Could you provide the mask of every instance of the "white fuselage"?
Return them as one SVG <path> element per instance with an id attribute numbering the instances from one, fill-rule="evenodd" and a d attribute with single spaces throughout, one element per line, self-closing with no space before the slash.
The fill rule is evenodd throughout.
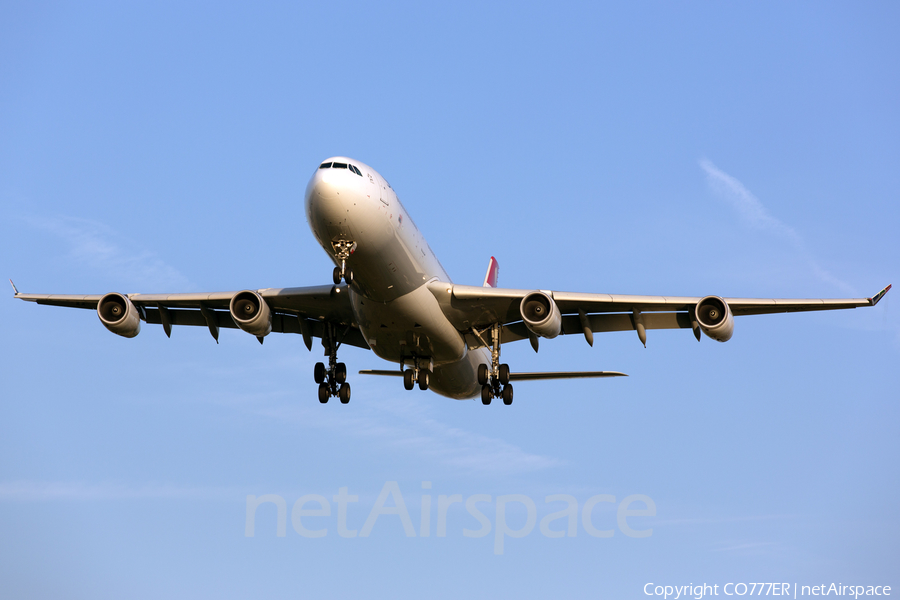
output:
<path id="1" fill-rule="evenodd" d="M 355 243 L 355 248 L 346 262 L 354 275 L 350 290 L 351 303 L 361 332 L 376 355 L 388 361 L 410 365 L 416 357 L 426 368 L 433 366 L 430 389 L 445 396 L 461 399 L 474 398 L 481 390 L 476 378 L 478 365 L 491 363 L 489 352 L 483 348 L 469 352 L 464 337 L 450 322 L 425 284 L 431 281 L 452 282 L 386 180 L 368 165 L 345 157 L 333 157 L 322 162 L 356 166 L 361 175 L 350 168 L 319 168 L 308 182 L 305 195 L 306 215 L 314 236 L 336 264 L 340 266 L 333 243 L 342 240 Z"/>

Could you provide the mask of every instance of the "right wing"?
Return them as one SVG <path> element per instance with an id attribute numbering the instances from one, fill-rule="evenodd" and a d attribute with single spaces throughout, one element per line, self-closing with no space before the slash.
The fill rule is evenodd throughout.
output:
<path id="1" fill-rule="evenodd" d="M 534 344 L 536 339 L 523 322 L 520 307 L 523 298 L 535 292 L 543 292 L 555 302 L 562 316 L 561 335 L 582 333 L 591 340 L 594 332 L 637 330 L 642 335 L 641 331 L 648 329 L 693 329 L 699 340 L 700 331 L 693 311 L 702 297 L 687 297 L 623 295 L 495 288 L 458 285 L 433 280 L 428 286 L 451 321 L 461 331 L 465 331 L 471 348 L 483 345 L 477 337 L 468 333 L 497 323 L 503 326 L 502 343 L 531 338 Z M 734 316 L 855 308 L 875 305 L 892 286 L 888 286 L 871 298 L 833 299 L 799 299 L 723 298 Z"/>
<path id="2" fill-rule="evenodd" d="M 352 311 L 346 286 L 323 285 L 319 286 L 291 288 L 270 288 L 255 290 L 267 303 L 272 314 L 272 332 L 302 334 L 307 347 L 311 347 L 311 337 L 324 337 L 327 324 L 337 325 L 338 342 L 369 349 L 368 345 L 358 328 Z M 168 336 L 172 326 L 206 326 L 217 340 L 219 328 L 238 328 L 229 311 L 229 304 L 237 292 L 153 294 L 124 294 L 140 311 L 141 320 L 150 324 L 162 324 Z M 22 294 L 13 285 L 16 298 L 40 304 L 96 310 L 102 295 Z"/>

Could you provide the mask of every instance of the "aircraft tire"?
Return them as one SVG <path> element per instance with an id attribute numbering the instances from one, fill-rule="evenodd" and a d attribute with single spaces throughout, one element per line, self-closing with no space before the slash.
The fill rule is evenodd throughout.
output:
<path id="1" fill-rule="evenodd" d="M 318 396 L 320 403 L 324 404 L 328 402 L 330 396 L 330 392 L 328 384 L 324 383 L 320 383 L 318 390 Z"/>
<path id="2" fill-rule="evenodd" d="M 420 390 L 424 391 L 428 389 L 430 382 L 430 372 L 426 369 L 420 369 L 418 376 L 418 383 Z"/>
<path id="3" fill-rule="evenodd" d="M 406 370 L 403 372 L 404 388 L 408 391 L 412 390 L 415 386 L 415 374 L 413 370 Z"/>
<path id="4" fill-rule="evenodd" d="M 505 386 L 509 383 L 510 377 L 510 370 L 508 364 L 501 364 L 498 369 L 499 373 L 499 380 L 501 384 Z"/>
<path id="5" fill-rule="evenodd" d="M 335 381 L 340 384 L 342 384 L 346 381 L 347 373 L 346 365 L 343 363 L 337 363 L 335 369 Z"/>
<path id="6" fill-rule="evenodd" d="M 503 387 L 502 393 L 502 399 L 504 404 L 508 406 L 512 404 L 513 400 L 513 386 L 508 384 Z"/>
<path id="7" fill-rule="evenodd" d="M 481 396 L 483 405 L 490 405 L 492 398 L 492 392 L 491 387 L 487 384 L 483 384 L 482 389 Z"/>
<path id="8" fill-rule="evenodd" d="M 315 364 L 314 371 L 314 379 L 317 384 L 321 384 L 325 381 L 326 373 L 325 367 L 323 363 L 319 362 Z"/>
<path id="9" fill-rule="evenodd" d="M 335 285 L 339 285 L 341 282 L 342 278 L 341 271 L 340 267 L 335 267 L 333 271 L 333 281 Z"/>
<path id="10" fill-rule="evenodd" d="M 347 383 L 343 383 L 340 387 L 338 393 L 341 404 L 347 404 L 350 400 L 351 392 L 350 385 Z"/>
<path id="11" fill-rule="evenodd" d="M 478 366 L 477 375 L 477 380 L 479 384 L 483 386 L 487 383 L 488 379 L 488 369 L 487 365 L 482 364 Z"/>

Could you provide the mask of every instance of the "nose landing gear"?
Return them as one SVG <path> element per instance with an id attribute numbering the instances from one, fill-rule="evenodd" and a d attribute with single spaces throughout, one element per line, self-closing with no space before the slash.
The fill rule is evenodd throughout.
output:
<path id="1" fill-rule="evenodd" d="M 325 324 L 326 334 L 323 338 L 323 345 L 329 358 L 329 364 L 327 370 L 324 363 L 320 362 L 314 366 L 314 381 L 319 384 L 318 397 L 320 403 L 327 403 L 331 397 L 339 397 L 341 404 L 349 403 L 351 393 L 350 386 L 346 381 L 347 373 L 346 364 L 337 361 L 337 350 L 340 344 L 337 342 L 333 323 Z"/>
<path id="2" fill-rule="evenodd" d="M 341 261 L 341 265 L 333 270 L 333 281 L 335 285 L 339 285 L 343 279 L 349 286 L 353 280 L 353 271 L 348 267 L 346 263 L 349 258 L 355 251 L 357 247 L 357 243 L 349 240 L 335 240 L 332 243 L 336 258 Z"/>

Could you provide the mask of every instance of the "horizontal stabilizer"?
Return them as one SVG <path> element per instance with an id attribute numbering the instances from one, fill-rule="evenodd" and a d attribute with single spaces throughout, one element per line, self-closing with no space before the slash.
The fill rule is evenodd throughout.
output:
<path id="1" fill-rule="evenodd" d="M 614 371 L 573 371 L 571 372 L 532 372 L 510 373 L 510 380 L 514 380 L 518 381 L 523 380 L 560 379 L 585 378 L 610 377 L 618 377 L 623 376 L 627 377 L 627 374 Z"/>
<path id="2" fill-rule="evenodd" d="M 392 376 L 403 376 L 403 371 L 397 370 L 360 370 L 358 374 L 367 375 Z"/>
<path id="3" fill-rule="evenodd" d="M 573 371 L 571 372 L 532 372 L 510 373 L 510 380 L 520 381 L 525 380 L 558 379 L 591 378 L 628 376 L 627 374 L 615 371 Z M 399 370 L 360 370 L 358 374 L 368 375 L 391 376 L 401 377 L 404 373 Z"/>

